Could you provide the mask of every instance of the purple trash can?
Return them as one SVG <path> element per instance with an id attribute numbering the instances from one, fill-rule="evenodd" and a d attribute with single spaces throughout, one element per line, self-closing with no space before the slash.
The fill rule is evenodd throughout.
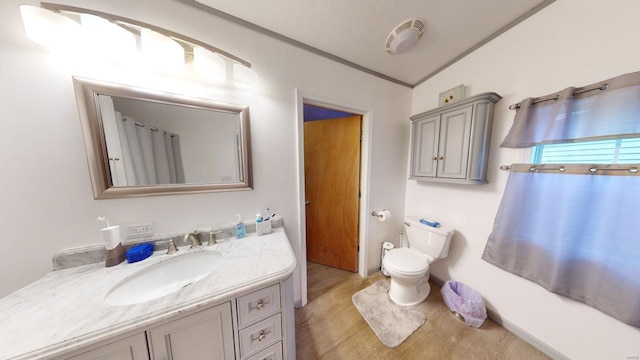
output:
<path id="1" fill-rule="evenodd" d="M 485 304 L 483 298 L 476 292 L 465 284 L 454 281 L 446 281 L 440 290 L 446 305 L 457 318 L 463 321 L 469 326 L 478 328 L 483 324 L 487 317 Z"/>

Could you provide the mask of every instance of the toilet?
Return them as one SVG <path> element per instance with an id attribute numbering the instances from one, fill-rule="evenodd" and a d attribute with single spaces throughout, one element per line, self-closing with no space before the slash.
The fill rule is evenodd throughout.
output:
<path id="1" fill-rule="evenodd" d="M 399 306 L 408 307 L 418 305 L 426 299 L 430 291 L 429 280 L 429 265 L 438 259 L 447 257 L 451 239 L 454 229 L 441 224 L 438 228 L 422 224 L 419 217 L 410 216 L 405 218 L 402 242 L 402 247 L 396 248 L 387 252 L 383 259 L 383 266 L 388 272 L 391 279 L 388 293 L 391 300 Z"/>

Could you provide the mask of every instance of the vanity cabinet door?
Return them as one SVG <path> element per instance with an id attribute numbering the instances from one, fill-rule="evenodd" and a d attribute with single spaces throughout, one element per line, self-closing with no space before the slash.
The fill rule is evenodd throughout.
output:
<path id="1" fill-rule="evenodd" d="M 142 333 L 105 345 L 72 357 L 64 357 L 68 360 L 149 360 L 149 356 L 148 352 L 146 339 L 144 333 Z"/>
<path id="2" fill-rule="evenodd" d="M 165 324 L 151 329 L 147 331 L 148 341 L 152 359 L 157 360 L 201 360 L 234 359 L 234 348 L 231 309 L 230 303 L 228 302 L 203 311 Z"/>
<path id="3" fill-rule="evenodd" d="M 467 162 L 469 154 L 469 146 L 471 127 L 473 105 L 469 105 L 461 108 L 446 112 L 441 115 L 440 126 L 440 131 L 438 151 L 438 162 L 437 177 L 443 178 L 462 179 L 466 178 L 467 174 Z"/>

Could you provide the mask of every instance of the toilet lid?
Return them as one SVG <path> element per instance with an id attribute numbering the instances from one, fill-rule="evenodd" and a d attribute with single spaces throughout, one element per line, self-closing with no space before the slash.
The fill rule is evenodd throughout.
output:
<path id="1" fill-rule="evenodd" d="M 408 274 L 421 272 L 428 268 L 428 261 L 426 256 L 416 251 L 409 248 L 400 248 L 391 250 L 386 254 L 384 259 L 387 265 L 393 268 L 395 271 Z"/>

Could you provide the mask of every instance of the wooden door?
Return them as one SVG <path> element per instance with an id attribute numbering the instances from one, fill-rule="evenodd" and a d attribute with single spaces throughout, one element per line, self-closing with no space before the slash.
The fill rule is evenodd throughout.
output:
<path id="1" fill-rule="evenodd" d="M 462 179 L 466 178 L 469 152 L 469 143 L 471 128 L 472 113 L 473 105 L 463 107 L 442 114 L 440 128 L 438 167 L 437 176 L 443 178 L 457 178 Z"/>
<path id="2" fill-rule="evenodd" d="M 306 212 L 306 232 L 307 260 L 314 262 L 350 271 L 357 272 L 360 162 L 361 115 L 342 118 L 304 122 L 304 133 L 305 178 Z"/>

